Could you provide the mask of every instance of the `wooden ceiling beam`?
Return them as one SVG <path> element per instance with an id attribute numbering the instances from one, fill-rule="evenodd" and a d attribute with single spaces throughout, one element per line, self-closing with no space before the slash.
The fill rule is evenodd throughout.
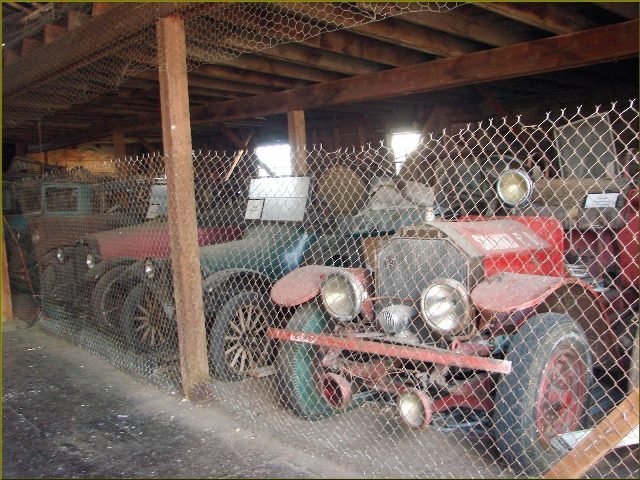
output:
<path id="1" fill-rule="evenodd" d="M 122 40 L 150 25 L 154 24 L 156 19 L 189 7 L 189 3 L 169 2 L 167 3 L 132 3 L 118 4 L 103 14 L 61 36 L 51 43 L 39 49 L 38 54 L 27 55 L 17 63 L 3 67 L 3 94 L 5 98 L 31 88 L 44 81 L 48 82 L 61 75 L 97 60 L 122 47 Z M 218 4 L 211 4 L 210 8 L 216 8 Z"/>
<path id="2" fill-rule="evenodd" d="M 371 15 L 346 11 L 337 4 L 325 3 L 320 10 L 312 4 L 306 3 L 287 2 L 280 4 L 281 9 L 339 27 L 348 28 L 353 32 L 374 38 L 407 48 L 413 49 L 437 56 L 448 57 L 479 50 L 484 47 L 480 44 L 438 31 L 424 28 L 410 23 L 393 19 L 371 22 Z"/>
<path id="3" fill-rule="evenodd" d="M 639 16 L 639 2 L 597 2 L 596 5 L 606 10 L 616 14 L 624 18 L 629 19 L 637 19 Z"/>
<path id="4" fill-rule="evenodd" d="M 192 113 L 192 124 L 212 124 L 253 117 L 278 114 L 293 110 L 323 108 L 333 105 L 361 102 L 495 81 L 556 71 L 629 58 L 638 57 L 638 21 L 636 20 L 570 34 L 473 53 L 458 57 L 438 60 L 417 65 L 399 68 L 276 93 L 217 103 L 207 108 L 194 109 Z M 80 143 L 110 133 L 112 128 L 124 128 L 128 131 L 134 131 L 159 125 L 157 116 L 149 116 L 146 123 L 140 120 L 130 125 L 98 125 L 93 129 L 59 140 L 67 144 Z"/>
<path id="5" fill-rule="evenodd" d="M 381 64 L 361 59 L 353 58 L 331 52 L 308 47 L 300 44 L 286 43 L 253 52 L 256 55 L 266 57 L 339 73 L 347 75 L 358 75 L 378 71 L 384 68 Z M 216 46 L 221 46 L 237 50 L 251 51 L 255 49 L 255 44 L 246 38 L 245 33 L 238 35 L 230 33 L 222 38 L 216 40 Z M 206 45 L 206 42 L 211 40 L 205 30 L 224 31 L 232 31 L 232 26 L 218 21 L 211 21 L 207 29 L 192 32 L 191 39 Z M 254 22 L 244 21 L 244 24 L 239 24 L 245 28 L 260 26 Z M 262 32 L 257 31 L 256 35 L 267 35 L 271 33 L 265 28 Z"/>
<path id="6" fill-rule="evenodd" d="M 291 79 L 280 76 L 262 73 L 218 65 L 203 65 L 196 68 L 192 73 L 212 78 L 217 78 L 229 81 L 236 81 L 248 84 L 267 86 L 282 89 L 288 89 L 306 85 L 309 82 Z"/>
<path id="7" fill-rule="evenodd" d="M 239 56 L 231 54 L 227 57 L 219 57 L 213 58 L 209 49 L 205 46 L 195 45 L 190 43 L 188 50 L 188 55 L 190 59 L 204 63 L 214 63 L 221 65 L 240 68 L 257 72 L 271 74 L 291 78 L 314 82 L 323 82 L 335 80 L 343 77 L 343 75 L 333 72 L 287 62 L 270 59 L 251 54 L 243 54 Z"/>
<path id="8" fill-rule="evenodd" d="M 585 30 L 598 26 L 593 20 L 581 14 L 570 10 L 572 4 L 542 3 L 516 3 L 488 2 L 475 4 L 473 5 L 507 17 L 517 21 L 540 29 L 546 31 L 558 34 L 565 34 Z"/>
<path id="9" fill-rule="evenodd" d="M 421 11 L 404 14 L 397 18 L 425 27 L 431 28 L 495 47 L 502 46 L 534 40 L 541 37 L 528 29 L 519 29 L 505 22 L 503 18 L 488 12 L 481 14 L 477 11 L 473 12 L 459 7 L 459 8 L 444 12 Z"/>

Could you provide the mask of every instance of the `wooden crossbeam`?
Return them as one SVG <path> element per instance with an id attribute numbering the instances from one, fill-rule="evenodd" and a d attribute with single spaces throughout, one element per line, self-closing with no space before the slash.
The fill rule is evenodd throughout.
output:
<path id="1" fill-rule="evenodd" d="M 584 438 L 567 454 L 548 471 L 544 478 L 552 479 L 580 478 L 610 451 L 629 433 L 638 426 L 639 397 L 640 393 L 639 389 L 635 388 L 622 403 L 618 405 Z"/>
<path id="2" fill-rule="evenodd" d="M 405 95 L 440 90 L 455 87 L 539 74 L 634 57 L 638 55 L 638 21 L 634 20 L 590 30 L 477 52 L 452 58 L 441 59 L 412 66 L 403 67 L 269 94 L 216 103 L 200 111 L 192 110 L 192 123 L 211 124 L 266 115 L 395 97 Z M 129 125 L 101 125 L 93 129 L 51 144 L 45 148 L 52 148 L 63 143 L 69 144 L 80 143 L 101 137 L 119 127 L 129 132 L 158 126 L 157 116 L 149 116 L 146 122 L 141 119 Z"/>
<path id="3" fill-rule="evenodd" d="M 101 15 L 68 32 L 49 44 L 38 49 L 38 55 L 27 55 L 19 61 L 3 67 L 3 95 L 5 99 L 28 88 L 32 87 L 43 81 L 50 81 L 57 76 L 68 72 L 70 68 L 78 68 L 109 54 L 121 44 L 121 40 L 154 23 L 156 18 L 168 15 L 189 7 L 189 3 L 173 2 L 165 3 L 130 3 L 116 5 Z M 217 4 L 211 4 L 211 8 L 216 8 Z M 96 35 L 97 30 L 105 34 Z"/>

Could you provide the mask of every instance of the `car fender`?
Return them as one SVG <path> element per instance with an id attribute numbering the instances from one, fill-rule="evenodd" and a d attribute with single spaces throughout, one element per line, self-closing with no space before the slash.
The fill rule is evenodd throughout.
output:
<path id="1" fill-rule="evenodd" d="M 120 258 L 122 259 L 110 260 L 100 262 L 86 272 L 83 279 L 85 283 L 89 283 L 96 282 L 107 272 L 113 268 L 124 265 L 136 263 L 136 260 L 132 258 Z"/>
<path id="2" fill-rule="evenodd" d="M 588 285 L 576 277 L 558 277 L 504 272 L 485 279 L 476 286 L 471 293 L 471 299 L 483 318 L 481 329 L 487 329 L 495 332 L 506 331 L 516 328 L 534 314 L 548 312 L 563 313 L 574 319 L 583 329 L 594 353 L 602 365 L 609 365 L 617 356 L 618 344 L 607 317 L 605 304 L 601 295 Z"/>
<path id="3" fill-rule="evenodd" d="M 291 272 L 278 281 L 271 290 L 271 299 L 277 305 L 284 307 L 293 307 L 301 305 L 317 297 L 320 293 L 320 288 L 321 284 L 329 274 L 334 273 L 347 271 L 353 275 L 365 286 L 365 290 L 368 290 L 370 285 L 369 276 L 367 270 L 358 268 L 345 268 L 317 265 L 301 267 Z"/>

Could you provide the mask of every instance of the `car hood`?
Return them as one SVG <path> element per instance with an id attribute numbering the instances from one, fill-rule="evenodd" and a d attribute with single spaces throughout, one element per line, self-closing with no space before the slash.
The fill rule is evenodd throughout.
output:
<path id="1" fill-rule="evenodd" d="M 231 242 L 200 248 L 200 255 L 201 267 L 205 277 L 218 271 L 238 268 L 255 270 L 272 278 L 279 278 L 299 265 L 304 253 L 315 239 L 314 235 L 308 233 L 299 225 L 273 224 L 263 224 L 248 228 L 242 239 Z"/>
<path id="2" fill-rule="evenodd" d="M 167 222 L 148 222 L 141 224 L 92 234 L 86 239 L 93 251 L 99 252 L 101 261 L 125 257 L 141 259 L 148 257 L 161 258 L 168 258 L 170 253 L 170 242 L 168 226 Z M 242 228 L 238 226 L 225 226 L 221 227 L 198 228 L 198 245 L 202 246 L 231 241 L 242 236 Z"/>

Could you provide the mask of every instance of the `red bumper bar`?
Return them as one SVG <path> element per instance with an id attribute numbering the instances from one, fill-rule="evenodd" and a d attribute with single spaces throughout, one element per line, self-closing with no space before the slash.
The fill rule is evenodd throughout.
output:
<path id="1" fill-rule="evenodd" d="M 431 347 L 416 347 L 378 342 L 354 338 L 339 337 L 330 335 L 317 334 L 273 328 L 269 328 L 267 332 L 268 337 L 283 341 L 311 344 L 331 348 L 372 354 L 417 361 L 426 362 L 471 369 L 507 374 L 511 372 L 511 362 L 507 360 L 502 360 L 454 352 L 447 350 Z"/>

